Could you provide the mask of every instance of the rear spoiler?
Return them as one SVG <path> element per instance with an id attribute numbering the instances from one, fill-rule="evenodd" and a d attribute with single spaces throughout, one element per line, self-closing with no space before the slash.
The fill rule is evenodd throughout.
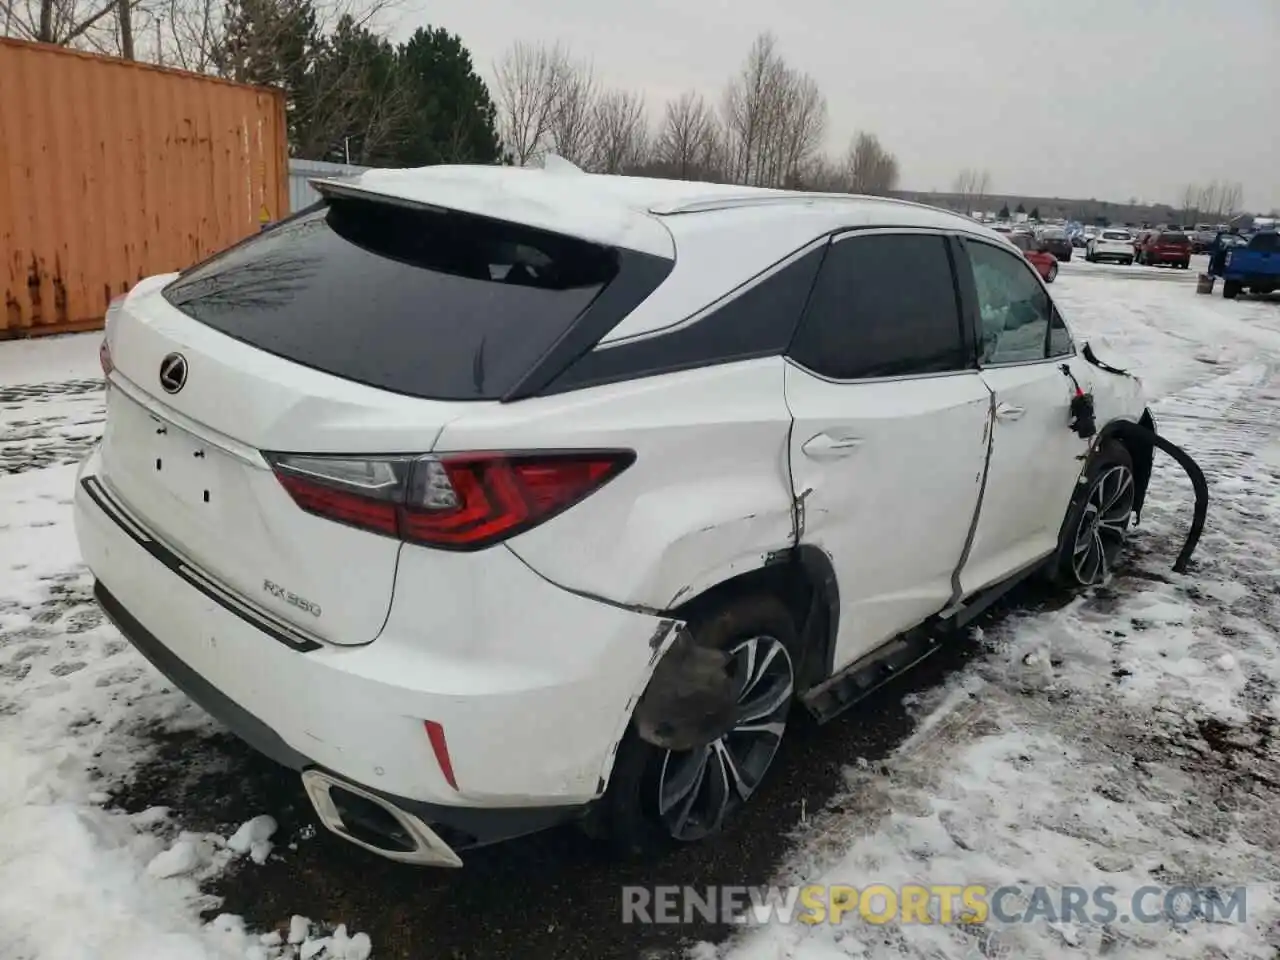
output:
<path id="1" fill-rule="evenodd" d="M 623 248 L 673 261 L 676 249 L 670 233 L 657 218 L 599 194 L 584 202 L 579 180 L 589 174 L 576 174 L 557 163 L 551 171 L 473 167 L 464 175 L 453 172 L 463 168 L 428 168 L 421 170 L 369 170 L 352 177 L 311 179 L 309 183 L 323 198 L 342 197 L 370 200 L 428 212 L 453 212 L 516 224 L 610 247 Z"/>

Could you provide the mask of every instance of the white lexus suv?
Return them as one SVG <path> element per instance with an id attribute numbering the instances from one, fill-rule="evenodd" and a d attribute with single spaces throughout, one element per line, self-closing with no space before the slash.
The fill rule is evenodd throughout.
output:
<path id="1" fill-rule="evenodd" d="M 1039 572 L 1079 585 L 1104 579 L 1142 505 L 1153 449 L 1120 424 L 1152 425 L 1136 380 L 1085 356 L 1032 267 L 998 235 L 964 217 L 900 201 L 511 168 L 440 166 L 317 182 L 321 203 L 181 274 L 148 278 L 110 306 L 101 358 L 108 378 L 106 432 L 78 474 L 75 525 L 100 604 L 125 636 L 177 686 L 256 749 L 297 771 L 323 825 L 350 841 L 402 862 L 459 866 L 465 849 L 576 820 L 626 853 L 716 835 L 762 783 L 795 708 L 828 719 L 925 654 L 1018 580 Z"/>

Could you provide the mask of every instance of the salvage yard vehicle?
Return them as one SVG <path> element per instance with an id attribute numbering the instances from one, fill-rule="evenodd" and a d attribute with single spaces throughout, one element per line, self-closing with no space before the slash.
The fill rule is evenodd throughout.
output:
<path id="1" fill-rule="evenodd" d="M 1079 344 L 1034 268 L 1003 238 L 965 217 L 902 201 L 491 166 L 438 166 L 314 182 L 322 202 L 182 273 L 148 278 L 110 306 L 101 356 L 108 385 L 105 436 L 78 471 L 76 533 L 101 606 L 124 635 L 170 680 L 257 750 L 297 771 L 322 824 L 346 840 L 403 863 L 460 866 L 466 849 L 574 821 L 627 855 L 716 836 L 762 784 L 796 708 L 827 721 L 926 655 L 1020 581 L 1035 575 L 1082 587 L 1107 578 L 1142 507 L 1158 437 L 1137 381 Z"/>
<path id="2" fill-rule="evenodd" d="M 1140 242 L 1137 257 L 1139 263 L 1150 266 L 1167 265 L 1184 269 L 1189 268 L 1192 251 L 1190 238 L 1182 231 L 1156 230 L 1145 234 Z"/>
<path id="3" fill-rule="evenodd" d="M 1101 262 L 1110 261 L 1128 265 L 1133 264 L 1136 254 L 1133 236 L 1126 230 L 1107 228 L 1089 240 L 1086 249 L 1086 260 L 1090 262 Z"/>
<path id="4" fill-rule="evenodd" d="M 1023 255 L 1046 283 L 1051 283 L 1056 279 L 1058 272 L 1058 262 L 1056 257 L 1051 253 L 1047 251 L 1030 235 L 1022 234 L 1015 234 L 1009 238 L 1010 242 L 1021 251 Z"/>
<path id="5" fill-rule="evenodd" d="M 1247 243 L 1228 246 L 1224 241 L 1222 250 L 1211 262 L 1210 274 L 1217 275 L 1216 270 L 1223 278 L 1223 297 L 1231 300 L 1243 292 L 1265 295 L 1280 289 L 1280 234 L 1273 231 L 1256 233 Z"/>

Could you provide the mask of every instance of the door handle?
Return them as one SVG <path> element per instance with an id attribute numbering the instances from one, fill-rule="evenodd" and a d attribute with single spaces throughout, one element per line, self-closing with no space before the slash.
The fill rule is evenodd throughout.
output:
<path id="1" fill-rule="evenodd" d="M 1000 420 L 1011 421 L 1020 419 L 1026 412 L 1024 407 L 1017 406 L 1002 402 L 996 407 L 995 414 L 996 418 Z"/>
<path id="2" fill-rule="evenodd" d="M 801 448 L 804 453 L 812 458 L 818 459 L 842 457 L 851 454 L 862 442 L 861 438 L 850 436 L 834 436 L 829 433 L 824 432 L 816 435 L 804 443 Z"/>

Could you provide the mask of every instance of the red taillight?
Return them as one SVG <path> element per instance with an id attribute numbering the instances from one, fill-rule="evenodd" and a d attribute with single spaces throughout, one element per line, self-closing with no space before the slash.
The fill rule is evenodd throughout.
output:
<path id="1" fill-rule="evenodd" d="M 338 457 L 279 454 L 268 456 L 279 480 L 299 507 L 315 515 L 410 542 L 447 549 L 476 551 L 540 524 L 595 491 L 635 461 L 630 450 L 546 454 L 462 454 L 416 458 L 398 457 L 370 460 Z"/>

